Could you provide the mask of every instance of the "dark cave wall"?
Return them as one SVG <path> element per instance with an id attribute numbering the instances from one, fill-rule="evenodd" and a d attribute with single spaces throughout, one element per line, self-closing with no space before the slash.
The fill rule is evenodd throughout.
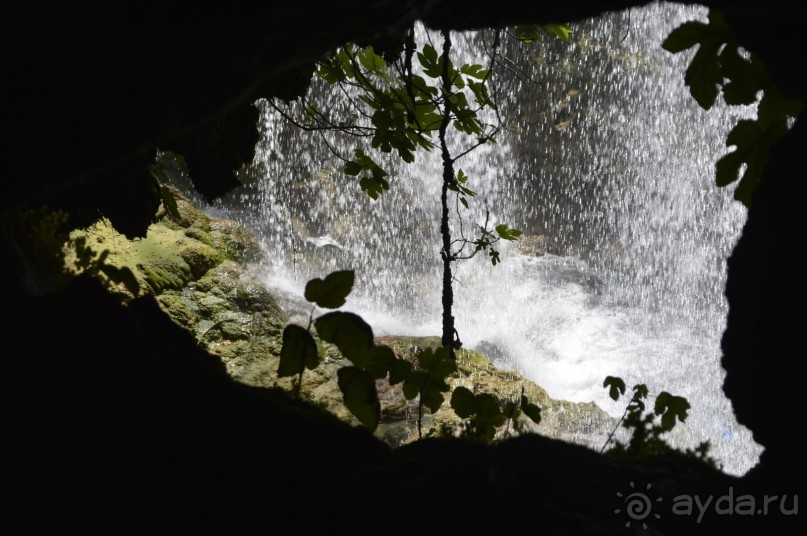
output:
<path id="1" fill-rule="evenodd" d="M 0 212 L 43 203 L 70 211 L 73 226 L 93 222 L 101 213 L 132 237 L 144 233 L 159 201 L 153 179 L 144 171 L 156 149 L 181 151 L 186 154 L 196 186 L 209 200 L 236 185 L 235 169 L 251 159 L 254 142 L 252 101 L 268 95 L 291 97 L 306 88 L 312 62 L 327 50 L 350 39 L 388 44 L 416 17 L 432 24 L 464 29 L 504 23 L 573 20 L 642 3 L 638 2 L 498 2 L 495 9 L 475 11 L 454 0 L 442 2 L 300 2 L 252 6 L 242 1 L 214 7 L 125 2 L 98 9 L 71 5 L 40 11 L 40 5 L 22 4 L 14 17 L 4 17 L 0 34 L 4 69 L 1 101 L 3 190 Z M 264 395 L 232 387 L 204 365 L 202 357 L 149 310 L 123 314 L 93 290 L 79 287 L 60 297 L 36 298 L 26 295 L 14 277 L 3 278 L 3 333 L 7 340 L 20 335 L 37 342 L 12 360 L 6 375 L 5 405 L 16 411 L 11 427 L 21 441 L 13 450 L 22 461 L 48 457 L 47 443 L 76 442 L 36 476 L 47 478 L 47 468 L 60 472 L 74 454 L 84 463 L 93 463 L 83 449 L 99 438 L 112 444 L 112 457 L 125 452 L 131 425 L 143 428 L 142 444 L 163 444 L 192 449 L 196 438 L 173 425 L 195 414 L 194 434 L 202 429 L 218 451 L 274 445 L 271 454 L 286 455 L 303 445 L 334 440 L 344 454 L 357 445 L 377 458 L 386 456 L 371 443 L 332 424 L 312 419 L 319 432 L 298 426 L 284 410 L 276 418 L 300 437 L 299 443 L 276 445 L 272 433 L 253 436 L 246 432 L 255 418 L 271 431 L 271 420 L 251 412 L 232 421 L 231 416 L 263 397 L 262 408 L 278 407 Z M 751 428 L 757 440 L 766 447 L 759 477 L 801 491 L 804 479 L 804 448 L 794 437 L 805 376 L 801 334 L 805 296 L 801 269 L 792 257 L 803 242 L 805 125 L 798 122 L 790 136 L 776 147 L 736 249 L 729 260 L 728 284 L 729 318 L 723 341 L 726 395 L 732 400 L 739 421 Z M 701 2 L 723 8 L 745 47 L 760 54 L 784 89 L 804 101 L 807 91 L 794 59 L 804 57 L 802 17 L 784 2 Z M 95 321 L 106 322 L 104 341 L 111 346 L 116 337 L 135 337 L 138 343 L 107 361 L 106 350 L 84 331 Z M 212 464 L 231 487 L 245 482 L 227 472 L 227 460 L 203 452 L 183 465 L 183 473 L 202 479 L 191 464 Z M 93 409 L 107 398 L 124 407 L 128 420 L 105 430 L 116 414 Z M 141 357 L 165 358 L 178 353 L 170 379 L 160 379 L 161 365 Z M 190 403 L 170 392 L 177 381 L 185 383 L 193 396 Z M 413 474 L 410 490 L 438 475 L 419 465 L 424 474 Z M 0 246 L 0 262 L 6 269 L 13 264 L 14 253 Z M 41 373 L 46 386 L 18 381 L 23 375 Z M 23 471 L 18 480 L 34 498 L 38 480 L 27 482 Z M 47 370 L 61 359 L 80 368 Z M 282 482 L 294 482 L 294 471 L 288 468 L 277 477 Z M 469 464 L 491 456 L 485 450 L 469 456 Z M 81 467 L 67 470 L 64 478 L 81 479 Z M 237 445 L 221 437 L 222 430 L 240 437 Z M 227 409 L 210 407 L 213 392 Z M 158 461 L 163 454 L 155 450 L 142 464 Z M 157 328 L 165 342 L 148 341 Z M 191 367 L 196 380 L 188 380 L 182 367 Z M 76 382 L 74 390 L 60 382 L 64 377 Z M 76 414 L 80 428 L 67 427 Z M 272 470 L 264 466 L 262 476 L 272 479 Z M 137 476 L 137 464 L 123 476 Z M 357 466 L 368 462 L 355 455 Z M 299 457 L 316 455 L 307 449 Z"/>
<path id="2" fill-rule="evenodd" d="M 732 403 L 739 422 L 752 430 L 756 441 L 766 447 L 765 461 L 780 454 L 789 459 L 801 459 L 803 472 L 804 445 L 792 435 L 798 422 L 806 372 L 803 346 L 804 308 L 807 298 L 803 277 L 804 271 L 796 256 L 804 241 L 804 204 L 807 193 L 801 162 L 807 142 L 807 124 L 799 120 L 788 136 L 773 151 L 762 182 L 754 197 L 742 234 L 728 261 L 726 294 L 729 304 L 727 327 L 722 340 L 722 364 L 727 372 L 723 390 Z"/>

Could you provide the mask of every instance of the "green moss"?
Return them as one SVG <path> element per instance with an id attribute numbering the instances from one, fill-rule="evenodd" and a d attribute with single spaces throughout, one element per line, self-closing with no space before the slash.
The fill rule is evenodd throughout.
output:
<path id="1" fill-rule="evenodd" d="M 214 243 L 209 233 L 196 228 L 189 228 L 184 231 L 185 235 L 188 237 L 198 241 L 208 246 L 214 247 Z"/>
<path id="2" fill-rule="evenodd" d="M 232 320 L 225 321 L 220 324 L 219 328 L 222 338 L 231 341 L 249 339 L 249 334 L 239 321 Z"/>
<path id="3" fill-rule="evenodd" d="M 150 264 L 139 264 L 135 267 L 140 272 L 148 287 L 154 294 L 159 294 L 168 290 L 178 290 L 185 286 L 190 279 L 190 269 L 187 264 L 176 262 L 166 262 L 156 261 Z"/>
<path id="4" fill-rule="evenodd" d="M 209 246 L 187 236 L 183 230 L 169 227 L 160 223 L 150 226 L 145 238 L 130 240 L 118 232 L 105 220 L 101 220 L 89 228 L 71 232 L 69 244 L 84 243 L 96 253 L 107 252 L 105 262 L 114 266 L 131 270 L 140 288 L 139 294 L 150 292 L 157 294 L 170 290 L 178 290 L 194 279 L 201 277 L 211 268 L 224 261 L 226 256 Z M 67 247 L 65 261 L 68 270 L 77 273 L 81 271 L 79 260 L 75 248 Z M 125 288 L 118 288 L 120 292 L 130 298 L 135 296 Z"/>
<path id="5" fill-rule="evenodd" d="M 259 259 L 262 254 L 262 249 L 252 233 L 247 229 L 235 222 L 228 220 L 218 220 L 214 219 L 209 221 L 211 229 L 209 236 L 211 241 L 210 245 L 221 251 L 230 258 L 241 263 L 253 262 Z"/>
<path id="6" fill-rule="evenodd" d="M 226 258 L 224 254 L 205 244 L 197 242 L 198 243 L 188 244 L 179 251 L 179 255 L 184 262 L 189 266 L 190 272 L 194 280 L 201 278 L 212 268 L 223 262 Z"/>
<path id="7" fill-rule="evenodd" d="M 200 315 L 187 305 L 185 300 L 179 292 L 173 291 L 167 291 L 158 296 L 158 301 L 163 309 L 171 316 L 172 320 L 181 326 L 192 329 L 197 323 Z"/>

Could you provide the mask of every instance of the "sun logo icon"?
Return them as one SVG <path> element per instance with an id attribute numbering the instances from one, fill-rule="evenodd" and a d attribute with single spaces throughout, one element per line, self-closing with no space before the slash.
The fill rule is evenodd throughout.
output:
<path id="1" fill-rule="evenodd" d="M 622 492 L 615 493 L 623 502 L 625 512 L 629 519 L 624 526 L 630 527 L 632 521 L 641 522 L 643 530 L 649 528 L 644 520 L 648 518 L 652 512 L 652 507 L 654 502 L 660 502 L 664 499 L 658 496 L 653 502 L 646 492 L 639 491 L 634 491 L 625 496 Z M 623 510 L 623 508 L 617 508 L 613 513 L 620 514 Z M 631 489 L 635 489 L 635 484 L 632 480 L 629 484 Z M 661 517 L 659 513 L 654 513 L 653 515 L 657 520 Z M 648 491 L 652 488 L 651 484 L 647 484 L 645 490 Z"/>

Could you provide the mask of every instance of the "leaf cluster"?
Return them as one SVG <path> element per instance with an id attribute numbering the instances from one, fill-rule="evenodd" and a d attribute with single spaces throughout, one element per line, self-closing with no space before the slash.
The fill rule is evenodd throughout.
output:
<path id="1" fill-rule="evenodd" d="M 790 121 L 801 112 L 803 103 L 785 96 L 772 79 L 762 61 L 755 54 L 748 54 L 741 50 L 737 39 L 720 11 L 710 10 L 708 23 L 694 21 L 686 22 L 671 32 L 661 45 L 667 51 L 677 53 L 698 46 L 685 75 L 685 83 L 689 86 L 691 94 L 702 108 L 710 110 L 720 93 L 728 105 L 751 105 L 759 98 L 756 120 L 740 120 L 727 136 L 726 146 L 736 148 L 719 159 L 716 165 L 716 184 L 722 188 L 740 179 L 733 197 L 750 207 L 753 193 L 758 185 L 768 160 L 771 147 L 788 133 Z"/>
<path id="2" fill-rule="evenodd" d="M 536 424 L 541 423 L 541 408 L 530 402 L 523 392 L 518 400 L 503 403 L 489 393 L 474 394 L 469 388 L 459 386 L 452 392 L 451 405 L 458 417 L 464 420 L 461 437 L 488 442 L 494 441 L 498 428 L 508 423 L 506 431 L 509 431 L 509 423 L 515 423 L 518 428 L 522 422 L 519 418 L 522 414 L 526 416 Z"/>
<path id="3" fill-rule="evenodd" d="M 685 422 L 691 407 L 686 398 L 663 391 L 656 396 L 652 411 L 647 410 L 646 401 L 650 395 L 646 384 L 635 384 L 632 389 L 633 393 L 620 422 L 623 427 L 631 430 L 631 437 L 627 443 L 616 441 L 607 454 L 619 457 L 644 457 L 671 453 L 675 452 L 700 459 L 715 468 L 717 462 L 709 456 L 709 442 L 704 442 L 694 449 L 678 450 L 671 447 L 662 436 L 673 430 L 677 423 Z M 616 401 L 626 392 L 625 381 L 618 377 L 606 376 L 602 386 L 609 389 L 609 397 Z M 603 447 L 605 449 L 613 436 L 613 431 Z"/>
<path id="4" fill-rule="evenodd" d="M 407 69 L 402 57 L 389 62 L 375 52 L 372 46 L 360 47 L 354 44 L 347 44 L 317 66 L 316 77 L 327 84 L 339 87 L 345 96 L 349 117 L 337 117 L 336 109 L 324 109 L 316 103 L 306 103 L 304 108 L 309 122 L 308 129 L 339 131 L 361 138 L 369 138 L 370 147 L 384 153 L 396 153 L 404 162 L 413 163 L 418 149 L 429 151 L 436 147 L 433 137 L 447 120 L 457 131 L 476 137 L 476 145 L 494 141 L 499 126 L 482 121 L 479 112 L 486 108 L 496 111 L 496 105 L 489 92 L 487 83 L 490 71 L 480 64 L 464 64 L 458 67 L 427 42 L 416 50 L 417 70 Z M 351 158 L 343 158 L 345 174 L 359 178 L 361 189 L 374 199 L 389 188 L 387 171 L 380 166 L 377 159 L 358 147 Z M 443 75 L 445 69 L 450 84 L 444 85 Z"/>
<path id="5" fill-rule="evenodd" d="M 284 330 L 278 372 L 279 377 L 299 377 L 297 385 L 298 391 L 305 370 L 314 370 L 321 362 L 316 340 L 310 330 L 312 323 L 320 339 L 336 346 L 343 357 L 352 363 L 337 370 L 338 382 L 346 406 L 357 419 L 372 432 L 380 421 L 380 404 L 377 393 L 376 380 L 387 379 L 392 386 L 401 383 L 404 395 L 409 401 L 419 396 L 419 404 L 434 413 L 439 409 L 449 388 L 446 378 L 456 371 L 456 364 L 445 347 L 423 349 L 418 356 L 418 366 L 396 356 L 392 349 L 385 345 L 376 345 L 372 329 L 358 314 L 342 311 L 332 311 L 313 319 L 313 315 L 308 329 L 291 323 Z M 354 285 L 355 273 L 351 270 L 334 271 L 323 279 L 315 278 L 307 283 L 304 294 L 306 300 L 321 308 L 336 309 L 344 305 Z"/>
<path id="6" fill-rule="evenodd" d="M 297 387 L 298 393 L 304 371 L 316 369 L 321 362 L 318 345 L 310 329 L 312 324 L 319 338 L 337 347 L 342 356 L 352 363 L 337 370 L 338 383 L 345 405 L 360 422 L 371 431 L 375 430 L 380 420 L 380 405 L 375 381 L 386 379 L 390 385 L 402 384 L 402 393 L 408 401 L 418 398 L 420 428 L 423 408 L 434 414 L 441 408 L 450 389 L 446 379 L 457 371 L 457 365 L 448 347 L 424 348 L 417 355 L 416 363 L 398 357 L 390 347 L 376 344 L 372 329 L 361 317 L 351 312 L 337 311 L 328 312 L 314 319 L 313 312 L 308 329 L 292 323 L 283 330 L 278 377 L 298 377 Z M 498 427 L 510 422 L 519 423 L 519 415 L 526 415 L 537 424 L 541 421 L 540 408 L 530 402 L 524 394 L 515 402 L 511 401 L 501 405 L 495 397 L 486 393 L 475 395 L 465 387 L 456 387 L 451 398 L 451 406 L 459 417 L 465 420 L 463 437 L 492 441 Z M 336 309 L 344 305 L 355 281 L 355 273 L 351 270 L 334 271 L 323 279 L 315 278 L 307 282 L 304 293 L 305 299 L 316 306 L 327 309 Z"/>

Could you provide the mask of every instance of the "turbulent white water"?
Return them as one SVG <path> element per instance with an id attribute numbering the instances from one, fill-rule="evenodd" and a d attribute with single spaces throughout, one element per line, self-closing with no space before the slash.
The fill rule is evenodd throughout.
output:
<path id="1" fill-rule="evenodd" d="M 725 135 L 737 120 L 755 111 L 717 105 L 707 112 L 699 108 L 682 82 L 692 52 L 672 55 L 659 47 L 664 37 L 683 21 L 707 18 L 705 8 L 657 4 L 575 24 L 572 43 L 549 42 L 505 46 L 506 64 L 494 90 L 509 128 L 495 145 L 486 145 L 457 162 L 479 194 L 464 215 L 463 231 L 469 234 L 474 221 L 482 222 L 488 209 L 493 222 L 505 222 L 549 243 L 548 253 L 507 244 L 502 249 L 502 263 L 494 267 L 482 257 L 456 264 L 455 311 L 458 332 L 466 347 L 480 348 L 502 366 L 514 368 L 547 389 L 552 397 L 576 401 L 593 401 L 615 416 L 621 415 L 626 401 L 612 402 L 601 384 L 606 375 L 622 376 L 628 385 L 645 382 L 653 394 L 664 390 L 687 397 L 692 406 L 687 424 L 678 428 L 671 439 L 675 445 L 691 447 L 706 439 L 712 443 L 712 453 L 729 473 L 742 474 L 757 461 L 760 450 L 747 430 L 737 424 L 723 392 L 720 344 L 727 308 L 723 295 L 726 261 L 745 221 L 745 211 L 728 190 L 714 186 L 714 161 L 725 152 Z M 357 271 L 357 285 L 345 308 L 364 316 L 378 333 L 440 335 L 439 192 L 441 170 L 438 155 L 418 155 L 417 163 L 404 167 L 388 159 L 392 189 L 375 202 L 360 192 L 356 179 L 339 172 L 341 165 L 317 135 L 302 134 L 265 106 L 258 164 L 245 179 L 248 187 L 224 204 L 239 207 L 236 216 L 258 233 L 270 255 L 266 268 L 269 284 L 299 293 L 307 280 L 346 267 Z M 454 52 L 466 62 L 488 64 L 479 46 L 491 33 L 453 34 Z M 314 95 L 322 105 L 339 103 L 340 95 L 319 92 Z M 330 138 L 332 146 L 350 156 L 352 142 Z M 452 232 L 460 232 L 456 216 Z M 457 138 L 454 153 L 462 152 Z"/>

